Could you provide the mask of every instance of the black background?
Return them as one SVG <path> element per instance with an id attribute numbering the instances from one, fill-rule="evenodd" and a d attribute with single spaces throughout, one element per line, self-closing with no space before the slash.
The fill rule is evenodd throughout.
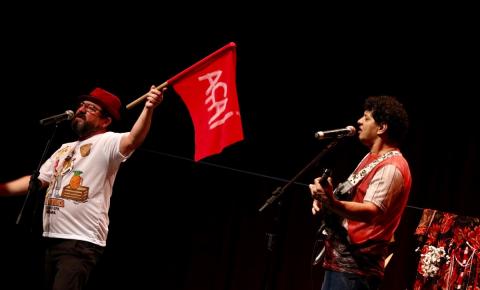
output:
<path id="1" fill-rule="evenodd" d="M 346 178 L 366 150 L 355 138 L 345 140 L 287 190 L 282 199 L 278 260 L 270 263 L 266 248 L 265 233 L 271 230 L 276 204 L 259 213 L 258 209 L 278 186 L 283 186 L 329 144 L 314 138 L 315 131 L 355 125 L 361 115 L 363 101 L 368 95 L 387 94 L 398 96 L 410 113 L 411 129 L 402 151 L 411 163 L 413 186 L 408 207 L 399 232 L 404 253 L 394 260 L 387 276 L 388 289 L 404 289 L 415 271 L 413 231 L 423 208 L 433 208 L 468 215 L 478 215 L 478 206 L 473 202 L 478 191 L 474 181 L 479 179 L 477 130 L 478 60 L 474 23 L 465 7 L 458 11 L 437 7 L 409 9 L 405 12 L 395 8 L 363 12 L 352 7 L 337 10 L 299 6 L 293 7 L 272 7 L 262 10 L 257 7 L 236 7 L 220 13 L 194 7 L 169 9 L 132 9 L 66 8 L 63 13 L 39 13 L 20 9 L 12 11 L 15 21 L 2 20 L 2 39 L 1 154 L 0 181 L 6 181 L 32 172 L 37 166 L 53 128 L 39 126 L 39 119 L 74 108 L 74 98 L 100 86 L 118 95 L 126 104 L 147 92 L 150 86 L 159 84 L 231 41 L 237 43 L 237 90 L 244 129 L 245 139 L 198 163 L 193 162 L 193 126 L 182 100 L 170 87 L 162 105 L 157 109 L 149 136 L 142 146 L 119 170 L 111 203 L 109 237 L 105 255 L 92 277 L 91 289 L 104 289 L 120 283 L 135 289 L 265 289 L 273 280 L 277 289 L 310 289 L 321 282 L 321 270 L 310 268 L 310 257 L 318 221 L 311 217 L 309 192 L 306 186 L 322 167 L 332 167 L 336 182 Z M 2 239 L 0 243 L 2 279 L 5 289 L 35 289 L 41 276 L 38 236 L 14 224 L 24 197 L 0 199 Z M 114 129 L 123 131 L 130 128 L 141 110 L 139 106 L 124 112 L 123 119 Z M 59 126 L 51 148 L 74 138 L 66 122 Z M 270 277 L 266 268 L 272 264 L 278 266 Z"/>

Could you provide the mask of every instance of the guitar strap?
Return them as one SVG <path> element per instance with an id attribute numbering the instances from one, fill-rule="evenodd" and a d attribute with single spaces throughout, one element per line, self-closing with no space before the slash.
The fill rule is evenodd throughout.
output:
<path id="1" fill-rule="evenodd" d="M 340 196 L 349 193 L 352 188 L 356 185 L 377 165 L 384 160 L 391 157 L 395 156 L 400 155 L 400 151 L 391 151 L 378 157 L 377 159 L 370 163 L 358 172 L 352 173 L 345 182 L 339 184 L 335 190 L 335 195 Z"/>

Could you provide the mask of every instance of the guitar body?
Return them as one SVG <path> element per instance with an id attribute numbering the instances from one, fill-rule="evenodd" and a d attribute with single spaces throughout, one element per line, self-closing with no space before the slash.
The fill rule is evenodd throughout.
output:
<path id="1" fill-rule="evenodd" d="M 334 213 L 330 211 L 325 207 L 322 207 L 322 211 L 320 213 L 322 222 L 317 231 L 316 236 L 312 258 L 312 265 L 315 266 L 321 263 L 323 259 L 325 252 L 325 248 L 324 243 L 326 238 L 333 233 L 337 233 L 345 231 L 342 225 L 343 219 Z M 337 199 L 346 201 L 351 200 L 351 189 L 354 187 L 347 185 L 348 181 L 337 186 L 334 191 L 334 195 Z M 331 170 L 325 169 L 320 179 L 320 182 L 322 186 L 326 185 L 327 180 L 331 175 Z"/>

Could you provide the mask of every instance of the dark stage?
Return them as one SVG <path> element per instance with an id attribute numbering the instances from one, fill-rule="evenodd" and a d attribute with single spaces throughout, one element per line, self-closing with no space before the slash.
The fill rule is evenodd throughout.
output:
<path id="1" fill-rule="evenodd" d="M 120 284 L 135 289 L 204 290 L 276 290 L 309 290 L 321 283 L 321 269 L 309 267 L 318 221 L 310 215 L 311 197 L 306 185 L 325 167 L 331 167 L 336 182 L 346 178 L 366 150 L 355 138 L 345 139 L 286 191 L 281 200 L 276 256 L 268 255 L 266 235 L 279 208 L 276 203 L 262 212 L 257 211 L 277 187 L 284 185 L 325 148 L 329 141 L 314 139 L 315 131 L 353 126 L 363 113 L 362 104 L 365 96 L 381 94 L 396 95 L 405 105 L 410 115 L 410 131 L 403 150 L 412 170 L 413 186 L 407 210 L 397 234 L 398 248 L 388 268 L 384 289 L 404 289 L 411 286 L 416 266 L 414 231 L 424 207 L 468 215 L 479 215 L 475 180 L 480 180 L 477 128 L 477 80 L 472 72 L 478 67 L 477 44 L 469 34 L 470 26 L 466 18 L 452 26 L 430 19 L 435 25 L 404 26 L 403 17 L 391 15 L 379 22 L 368 18 L 350 25 L 332 28 L 333 23 L 322 24 L 311 16 L 295 22 L 276 15 L 273 21 L 259 21 L 254 14 L 248 24 L 233 17 L 215 25 L 193 25 L 192 29 L 170 29 L 179 24 L 165 19 L 131 26 L 124 22 L 114 25 L 104 22 L 84 27 L 73 26 L 63 34 L 55 23 L 34 23 L 25 34 L 9 34 L 3 37 L 2 72 L 1 157 L 0 182 L 33 172 L 53 128 L 39 126 L 39 119 L 73 109 L 74 98 L 99 86 L 120 95 L 125 105 L 148 91 L 151 84 L 158 85 L 230 41 L 237 43 L 237 90 L 245 138 L 216 155 L 194 163 L 193 125 L 184 103 L 171 87 L 167 92 L 164 103 L 157 108 L 150 133 L 146 141 L 119 170 L 111 202 L 109 236 L 105 254 L 94 274 L 89 289 L 108 289 Z M 39 234 L 14 224 L 24 198 L 0 198 L 0 254 L 0 289 L 34 289 L 41 278 Z M 67 123 L 59 125 L 52 149 L 74 137 Z M 116 129 L 128 130 L 140 112 L 140 106 L 127 111 Z"/>

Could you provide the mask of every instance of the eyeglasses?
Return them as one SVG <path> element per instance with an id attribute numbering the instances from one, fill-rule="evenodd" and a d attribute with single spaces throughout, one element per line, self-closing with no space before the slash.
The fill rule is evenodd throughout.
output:
<path id="1" fill-rule="evenodd" d="M 89 103 L 81 102 L 80 103 L 78 107 L 79 108 L 83 107 L 85 108 L 87 112 L 92 113 L 100 112 L 101 110 L 94 105 Z"/>

